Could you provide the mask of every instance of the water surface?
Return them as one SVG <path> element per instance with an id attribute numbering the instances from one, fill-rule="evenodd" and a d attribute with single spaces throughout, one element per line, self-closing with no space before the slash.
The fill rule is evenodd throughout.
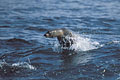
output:
<path id="1" fill-rule="evenodd" d="M 120 1 L 118 0 L 80 0 L 24 0 L 0 0 L 0 61 L 0 79 L 3 80 L 119 80 L 120 78 L 120 21 Z M 59 45 L 56 38 L 50 39 L 44 37 L 43 35 L 49 30 L 60 28 L 65 28 L 65 27 L 71 30 L 77 34 L 79 38 L 78 39 L 79 46 L 74 47 L 81 51 L 73 52 L 68 51 L 64 52 L 58 52 L 56 48 L 56 42 L 58 46 Z M 94 42 L 98 43 L 102 47 L 93 48 L 92 49 Z M 71 53 L 75 53 L 71 55 L 64 55 Z M 83 40 L 79 40 L 81 38 Z"/>

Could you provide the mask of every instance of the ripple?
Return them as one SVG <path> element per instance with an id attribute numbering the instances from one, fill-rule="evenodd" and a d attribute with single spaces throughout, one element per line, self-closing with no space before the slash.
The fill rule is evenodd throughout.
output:
<path id="1" fill-rule="evenodd" d="M 10 42 L 12 43 L 15 42 L 13 43 L 18 42 L 22 43 L 31 44 L 29 42 L 23 39 L 12 38 L 12 39 L 7 40 L 7 42 Z"/>
<path id="2" fill-rule="evenodd" d="M 10 28 L 10 26 L 0 26 L 0 28 Z"/>
<path id="3" fill-rule="evenodd" d="M 29 30 L 40 31 L 38 32 L 43 31 L 47 31 L 47 29 L 43 28 L 33 27 L 29 27 L 24 30 Z"/>

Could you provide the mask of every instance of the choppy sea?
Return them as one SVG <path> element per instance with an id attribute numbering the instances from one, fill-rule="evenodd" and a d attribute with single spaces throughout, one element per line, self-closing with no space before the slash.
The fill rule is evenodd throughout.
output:
<path id="1" fill-rule="evenodd" d="M 120 80 L 120 0 L 0 0 L 0 80 Z M 76 51 L 70 52 L 72 51 L 67 51 L 63 52 L 59 50 L 59 44 L 57 38 L 45 38 L 43 35 L 49 30 L 56 29 L 59 28 L 67 28 L 76 34 L 76 43 L 71 47 Z"/>

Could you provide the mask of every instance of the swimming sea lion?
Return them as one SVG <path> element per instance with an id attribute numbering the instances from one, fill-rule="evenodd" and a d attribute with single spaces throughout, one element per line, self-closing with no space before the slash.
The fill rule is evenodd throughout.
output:
<path id="1" fill-rule="evenodd" d="M 73 44 L 73 40 L 72 39 L 73 35 L 71 31 L 65 28 L 60 28 L 62 29 L 56 29 L 49 31 L 43 35 L 48 38 L 58 37 L 57 38 L 58 40 L 62 48 L 63 47 L 69 47 Z"/>

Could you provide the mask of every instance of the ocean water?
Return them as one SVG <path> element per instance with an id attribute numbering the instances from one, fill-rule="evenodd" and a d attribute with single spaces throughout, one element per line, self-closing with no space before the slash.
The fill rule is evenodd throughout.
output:
<path id="1" fill-rule="evenodd" d="M 0 0 L 0 80 L 120 80 L 120 0 Z M 67 50 L 69 51 L 61 51 L 58 42 L 56 38 L 45 38 L 43 35 L 49 30 L 56 29 L 59 28 L 67 28 L 74 32 L 76 36 L 76 43 L 70 48 L 76 51 Z"/>

